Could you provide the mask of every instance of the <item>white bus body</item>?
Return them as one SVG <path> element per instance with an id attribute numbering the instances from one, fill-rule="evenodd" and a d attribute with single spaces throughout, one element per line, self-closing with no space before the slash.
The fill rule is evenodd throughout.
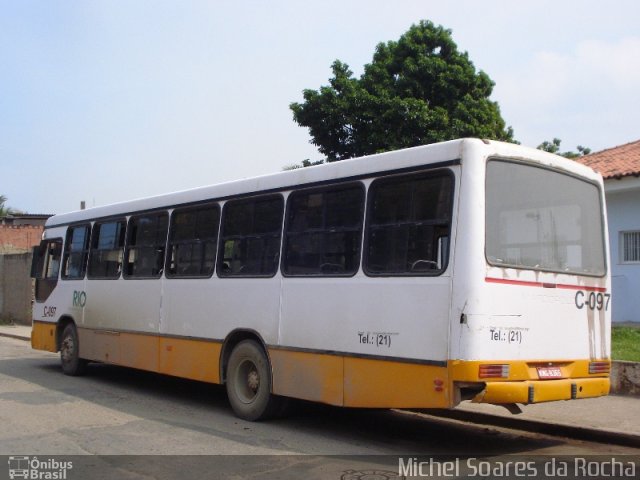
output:
<path id="1" fill-rule="evenodd" d="M 607 395 L 609 388 L 610 350 L 610 282 L 602 177 L 578 163 L 537 150 L 499 142 L 464 139 L 349 160 L 50 217 L 33 263 L 38 292 L 33 313 L 32 348 L 61 352 L 65 373 L 77 374 L 88 359 L 214 383 L 226 383 L 233 409 L 243 418 L 256 419 L 271 413 L 274 400 L 281 396 L 352 407 L 451 408 L 464 399 L 499 404 L 523 404 Z M 221 222 L 193 239 L 181 240 L 180 222 L 194 221 L 190 231 L 207 229 L 206 221 L 192 220 L 198 214 Z M 175 266 L 188 249 L 185 271 L 200 266 L 199 273 L 181 275 Z M 159 265 L 146 271 L 140 258 L 155 253 Z M 277 222 L 276 214 L 256 212 L 283 210 L 277 230 L 266 226 Z M 274 251 L 269 256 L 250 245 L 254 242 Z M 214 206 L 191 212 L 200 205 Z"/>

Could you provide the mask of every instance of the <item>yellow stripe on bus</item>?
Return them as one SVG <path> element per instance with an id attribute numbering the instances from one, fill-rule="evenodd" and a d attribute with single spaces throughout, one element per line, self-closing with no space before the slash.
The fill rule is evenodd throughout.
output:
<path id="1" fill-rule="evenodd" d="M 31 339 L 31 344 L 33 349 L 53 352 L 57 352 L 56 339 L 56 324 L 52 323 L 34 321 L 32 326 Z"/>
<path id="2" fill-rule="evenodd" d="M 450 392 L 447 380 L 448 376 L 447 367 L 436 366 L 378 359 L 371 359 L 351 357 L 345 357 L 344 385 L 345 393 L 345 406 L 358 407 L 385 408 L 418 408 L 422 407 L 447 408 L 451 406 Z"/>
<path id="3" fill-rule="evenodd" d="M 432 406 L 439 408 L 450 407 L 450 400 L 447 384 L 447 368 L 391 360 L 362 358 L 312 352 L 289 351 L 284 349 L 272 348 L 270 354 L 274 375 L 273 393 L 339 406 L 374 408 L 383 408 L 391 406 L 398 408 L 406 408 Z"/>
<path id="4" fill-rule="evenodd" d="M 81 357 L 91 360 L 156 372 L 173 376 L 212 383 L 219 383 L 219 359 L 222 346 L 221 342 L 215 342 L 198 339 L 191 339 L 167 337 L 143 333 L 121 332 L 78 328 Z"/>
<path id="5" fill-rule="evenodd" d="M 274 374 L 273 383 L 273 394 L 286 396 L 333 405 L 340 406 L 344 404 L 343 381 L 344 362 L 343 357 L 335 355 L 283 350 L 270 348 L 269 353 Z"/>
<path id="6" fill-rule="evenodd" d="M 536 361 L 473 361 L 451 360 L 446 367 L 380 358 L 364 358 L 333 353 L 301 351 L 272 346 L 268 349 L 273 375 L 272 392 L 276 394 L 338 406 L 376 408 L 449 408 L 455 405 L 455 382 L 486 384 L 472 401 L 491 403 L 525 403 L 597 396 L 608 394 L 609 379 L 607 374 L 588 374 L 589 360 L 563 361 L 554 362 L 562 371 L 564 378 L 556 380 L 538 380 Z M 190 338 L 176 338 L 147 333 L 121 332 L 79 327 L 78 331 L 81 358 L 212 383 L 220 383 L 221 342 Z M 56 324 L 44 322 L 33 322 L 32 347 L 39 350 L 56 351 Z M 480 379 L 478 375 L 480 364 L 509 364 L 509 378 Z"/>

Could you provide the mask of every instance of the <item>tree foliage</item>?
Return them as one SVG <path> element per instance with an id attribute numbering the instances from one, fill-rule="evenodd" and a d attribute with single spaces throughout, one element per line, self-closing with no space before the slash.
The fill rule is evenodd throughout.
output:
<path id="1" fill-rule="evenodd" d="M 0 195 L 0 217 L 3 217 L 9 214 L 9 208 L 4 206 L 6 205 L 7 197 L 3 195 Z"/>
<path id="2" fill-rule="evenodd" d="M 21 212 L 17 210 L 10 207 L 6 206 L 7 198 L 5 195 L 0 195 L 0 218 L 8 216 L 8 215 L 17 214 L 21 213 Z"/>
<path id="3" fill-rule="evenodd" d="M 366 65 L 360 78 L 355 78 L 347 64 L 337 60 L 332 65 L 333 78 L 318 90 L 307 89 L 303 91 L 304 102 L 290 104 L 294 119 L 300 126 L 309 128 L 312 141 L 328 161 L 332 161 L 401 148 L 464 137 L 476 137 L 512 141 L 513 133 L 512 128 L 506 128 L 497 103 L 489 99 L 494 84 L 486 73 L 476 70 L 467 53 L 459 51 L 451 36 L 451 31 L 427 21 L 422 21 L 409 29 L 399 40 L 378 44 L 371 63 Z"/>
<path id="4" fill-rule="evenodd" d="M 577 152 L 570 151 L 562 152 L 560 150 L 561 141 L 559 138 L 555 138 L 551 141 L 545 141 L 540 144 L 537 148 L 544 151 L 560 155 L 564 157 L 572 159 L 586 155 L 591 154 L 591 149 L 580 145 L 576 146 Z"/>
<path id="5" fill-rule="evenodd" d="M 305 167 L 313 166 L 323 164 L 325 160 L 312 161 L 309 159 L 305 159 L 299 164 L 294 164 L 288 165 L 284 167 L 283 168 L 284 171 L 293 170 Z"/>

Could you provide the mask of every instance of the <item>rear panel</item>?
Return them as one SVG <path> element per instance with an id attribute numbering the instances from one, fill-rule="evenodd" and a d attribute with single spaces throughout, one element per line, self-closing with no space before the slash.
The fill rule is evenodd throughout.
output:
<path id="1" fill-rule="evenodd" d="M 468 187 L 462 192 L 456 252 L 450 347 L 451 376 L 461 398 L 472 397 L 477 401 L 496 403 L 526 403 L 607 394 L 609 385 L 611 287 L 608 272 L 608 251 L 601 180 L 592 173 L 585 178 L 580 175 L 584 172 L 565 161 L 533 152 L 531 158 L 525 159 L 487 148 L 483 151 L 477 149 L 465 157 L 462 168 L 462 183 Z"/>

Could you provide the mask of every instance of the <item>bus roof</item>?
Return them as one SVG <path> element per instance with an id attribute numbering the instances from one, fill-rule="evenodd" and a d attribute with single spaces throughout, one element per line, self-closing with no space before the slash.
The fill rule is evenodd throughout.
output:
<path id="1" fill-rule="evenodd" d="M 311 186 L 342 179 L 347 180 L 392 171 L 400 171 L 426 165 L 459 161 L 475 152 L 488 156 L 493 155 L 539 163 L 596 181 L 601 182 L 601 177 L 591 169 L 578 163 L 543 151 L 514 144 L 494 141 L 467 138 L 382 153 L 373 155 L 275 173 L 143 198 L 56 215 L 47 220 L 46 227 L 51 227 L 102 218 L 106 218 L 163 208 L 193 204 L 211 200 L 222 200 L 231 197 L 286 190 L 301 186 Z"/>

